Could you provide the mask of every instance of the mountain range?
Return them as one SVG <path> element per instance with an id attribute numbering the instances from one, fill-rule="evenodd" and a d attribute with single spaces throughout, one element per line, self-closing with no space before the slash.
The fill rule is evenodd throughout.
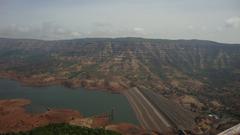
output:
<path id="1" fill-rule="evenodd" d="M 29 39 L 16 39 L 0 38 L 0 77 L 18 80 L 24 85 L 41 86 L 56 84 L 60 84 L 70 88 L 83 87 L 90 89 L 105 90 L 121 93 L 122 91 L 136 87 L 140 89 L 144 86 L 144 90 L 154 91 L 181 105 L 185 108 L 199 114 L 199 118 L 207 114 L 215 114 L 222 119 L 220 123 L 236 123 L 240 122 L 240 115 L 239 111 L 240 107 L 240 95 L 239 91 L 240 87 L 240 44 L 227 44 L 210 41 L 200 40 L 178 40 L 156 39 L 132 38 L 91 38 L 67 40 L 61 40 L 49 41 Z M 201 127 L 203 123 L 202 119 L 198 123 Z M 204 124 L 210 126 L 205 120 Z M 223 124 L 217 126 L 225 126 Z"/>

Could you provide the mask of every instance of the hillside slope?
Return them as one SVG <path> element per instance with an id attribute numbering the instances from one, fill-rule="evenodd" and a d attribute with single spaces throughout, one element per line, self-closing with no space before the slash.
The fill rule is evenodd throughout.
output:
<path id="1" fill-rule="evenodd" d="M 192 111 L 202 113 L 213 113 L 222 118 L 232 118 L 240 122 L 240 115 L 238 110 L 240 109 L 240 95 L 239 91 L 240 85 L 240 45 L 234 44 L 226 44 L 200 40 L 173 40 L 153 39 L 131 38 L 118 38 L 114 39 L 108 38 L 93 38 L 69 40 L 49 41 L 22 39 L 6 39 L 2 38 L 0 41 L 0 77 L 15 79 L 26 85 L 43 86 L 41 85 L 61 84 L 70 87 L 85 87 L 91 89 L 104 89 L 119 92 L 131 88 L 144 86 L 144 88 L 157 92 L 172 100 L 177 102 Z"/>

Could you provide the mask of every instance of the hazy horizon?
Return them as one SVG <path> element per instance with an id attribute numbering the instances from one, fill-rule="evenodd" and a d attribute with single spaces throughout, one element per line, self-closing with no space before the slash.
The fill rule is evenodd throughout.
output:
<path id="1" fill-rule="evenodd" d="M 89 1 L 87 0 L 44 0 L 40 1 L 26 0 L 0 0 L 0 13 L 1 17 L 0 30 L 0 37 L 7 38 L 39 39 L 46 40 L 72 39 L 85 38 L 106 38 L 129 37 L 137 37 L 155 39 L 191 39 L 208 40 L 226 43 L 240 43 L 240 1 L 236 0 L 214 0 L 210 1 L 204 0 L 201 1 L 185 0 L 180 1 L 176 0 L 166 1 L 168 0 L 124 0 L 120 1 L 104 0 L 100 1 L 94 0 Z"/>
<path id="2" fill-rule="evenodd" d="M 170 40 L 175 41 L 182 40 L 186 40 L 190 41 L 193 40 L 206 41 L 219 43 L 226 44 L 236 44 L 236 45 L 240 44 L 240 43 L 230 42 L 231 43 L 225 42 L 211 40 L 201 39 L 178 39 L 162 38 L 154 38 L 138 37 L 82 37 L 76 38 L 56 39 L 46 39 L 30 38 L 20 38 L 4 37 L 0 37 L 0 39 L 14 39 L 12 40 L 16 39 L 19 40 L 17 39 L 22 40 L 33 40 L 48 41 L 59 41 L 64 40 L 62 41 L 67 40 L 74 40 L 89 39 L 115 39 L 130 38 L 134 38 L 138 39 L 136 38 L 151 40 Z"/>

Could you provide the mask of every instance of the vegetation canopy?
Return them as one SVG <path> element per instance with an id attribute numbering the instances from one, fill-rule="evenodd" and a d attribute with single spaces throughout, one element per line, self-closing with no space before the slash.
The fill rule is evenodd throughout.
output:
<path id="1" fill-rule="evenodd" d="M 34 129 L 30 131 L 14 133 L 8 133 L 0 134 L 1 135 L 122 135 L 113 131 L 110 131 L 100 128 L 95 129 L 84 127 L 75 126 L 62 123 L 63 124 L 50 124 L 46 126 L 42 127 L 39 127 Z"/>

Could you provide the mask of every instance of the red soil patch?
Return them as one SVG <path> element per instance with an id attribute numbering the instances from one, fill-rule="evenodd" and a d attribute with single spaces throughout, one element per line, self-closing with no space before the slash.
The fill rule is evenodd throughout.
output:
<path id="1" fill-rule="evenodd" d="M 43 113 L 36 114 L 32 114 L 28 112 L 23 107 L 31 103 L 31 101 L 24 99 L 12 99 L 10 100 L 0 100 L 0 133 L 15 132 L 31 130 L 33 128 L 46 125 L 50 123 L 68 123 L 73 125 L 84 126 L 92 128 L 97 128 L 102 127 L 108 130 L 112 130 L 120 133 L 124 135 L 138 135 L 149 134 L 154 135 L 154 133 L 150 131 L 147 131 L 137 126 L 130 124 L 115 124 L 109 125 L 109 119 L 107 116 L 103 115 L 86 118 L 82 117 L 78 111 L 76 111 L 68 109 L 53 109 Z"/>
<path id="2" fill-rule="evenodd" d="M 22 107 L 30 104 L 30 101 L 25 99 L 15 99 L 13 100 L 0 100 L 0 132 L 13 132 L 24 131 L 29 130 L 35 127 L 46 125 L 50 123 L 59 123 L 68 122 L 75 118 L 80 118 L 82 117 L 78 111 L 64 109 L 58 110 L 50 110 L 44 113 L 40 114 L 33 114 L 26 112 L 26 110 Z"/>

